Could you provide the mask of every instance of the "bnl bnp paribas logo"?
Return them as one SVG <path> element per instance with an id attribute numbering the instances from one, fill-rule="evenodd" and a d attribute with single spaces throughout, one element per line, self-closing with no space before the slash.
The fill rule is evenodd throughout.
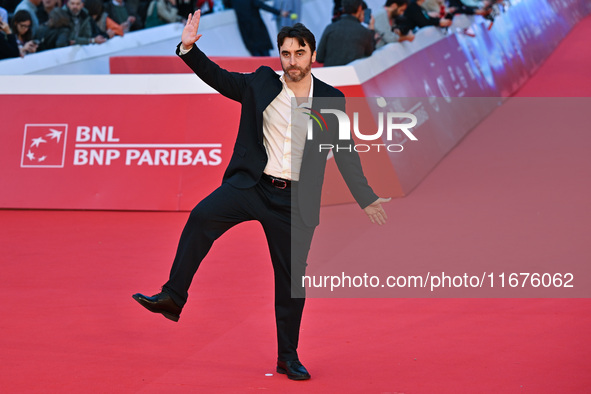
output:
<path id="1" fill-rule="evenodd" d="M 120 138 L 116 136 L 114 126 L 74 126 L 75 141 L 73 153 L 72 166 L 108 166 L 118 163 L 127 166 L 216 166 L 222 163 L 221 153 L 222 143 L 209 144 L 177 143 L 123 143 Z M 68 124 L 25 124 L 21 161 L 21 168 L 64 168 L 66 157 L 66 149 L 68 130 Z"/>
<path id="2" fill-rule="evenodd" d="M 64 167 L 66 148 L 66 143 L 68 124 L 25 124 L 23 144 L 21 159 L 21 167 L 37 168 L 41 167 L 52 168 L 59 168 Z"/>
<path id="3" fill-rule="evenodd" d="M 324 115 L 336 116 L 338 124 L 338 144 L 319 144 L 319 151 L 331 151 L 329 150 L 356 152 L 360 153 L 373 151 L 377 152 L 384 151 L 395 153 L 404 151 L 404 140 L 418 141 L 417 137 L 410 130 L 417 125 L 417 118 L 413 113 L 399 112 L 378 112 L 377 121 L 377 131 L 360 131 L 360 120 L 359 112 L 353 112 L 353 122 L 346 112 L 332 108 L 324 108 L 317 111 L 310 108 L 304 108 L 310 112 L 305 112 L 310 118 L 307 125 L 307 139 L 312 141 L 314 124 L 318 126 L 321 133 L 329 129 Z M 367 143 L 353 143 L 351 129 L 358 139 Z M 387 143 L 384 143 L 384 132 Z"/>

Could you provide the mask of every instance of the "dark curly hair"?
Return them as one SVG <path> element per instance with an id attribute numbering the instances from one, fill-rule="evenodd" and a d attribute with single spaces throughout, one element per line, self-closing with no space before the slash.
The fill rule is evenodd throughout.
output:
<path id="1" fill-rule="evenodd" d="M 282 28 L 278 34 L 277 39 L 277 44 L 279 51 L 285 39 L 286 38 L 296 38 L 302 48 L 309 44 L 312 54 L 316 49 L 316 43 L 315 38 L 312 32 L 301 23 L 297 23 L 293 26 L 286 26 Z"/>

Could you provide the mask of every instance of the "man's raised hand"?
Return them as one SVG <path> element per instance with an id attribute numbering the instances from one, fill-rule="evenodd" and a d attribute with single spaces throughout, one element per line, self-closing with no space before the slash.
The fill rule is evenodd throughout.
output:
<path id="1" fill-rule="evenodd" d="M 193 15 L 189 14 L 188 18 L 182 33 L 182 46 L 184 50 L 189 50 L 193 45 L 196 41 L 200 39 L 202 35 L 198 33 L 200 18 L 201 11 L 197 10 Z"/>

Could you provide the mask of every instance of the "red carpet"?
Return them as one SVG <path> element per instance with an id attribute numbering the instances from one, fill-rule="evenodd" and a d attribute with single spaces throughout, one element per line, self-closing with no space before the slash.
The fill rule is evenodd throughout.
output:
<path id="1" fill-rule="evenodd" d="M 525 83 L 515 96 L 520 97 L 591 97 L 591 74 L 588 69 L 591 62 L 591 52 L 588 39 L 591 35 L 591 16 L 587 17 L 577 24 L 567 37 L 549 57 L 536 73 L 534 78 Z"/>
<path id="2" fill-rule="evenodd" d="M 156 292 L 165 280 L 186 213 L 25 211 L 0 211 L 1 298 L 0 343 L 1 352 L 0 385 L 2 392 L 115 392 L 232 393 L 236 392 L 385 393 L 587 393 L 591 384 L 591 301 L 583 299 L 308 299 L 303 324 L 300 355 L 313 376 L 309 382 L 293 382 L 274 372 L 275 344 L 271 266 L 262 232 L 256 223 L 243 223 L 218 241 L 195 278 L 186 307 L 178 324 L 142 310 L 130 297 L 135 292 Z M 535 124 L 515 130 L 508 126 L 512 106 L 502 107 L 472 132 L 429 176 L 412 194 L 387 205 L 390 222 L 383 228 L 370 226 L 357 207 L 350 205 L 324 208 L 315 244 L 340 234 L 348 248 L 373 239 L 391 243 L 393 270 L 397 261 L 440 261 L 443 268 L 462 262 L 481 260 L 488 263 L 548 260 L 559 270 L 562 261 L 588 263 L 591 257 L 588 241 L 591 137 L 581 120 L 568 130 L 566 142 L 547 148 L 558 140 L 555 134 L 541 134 Z M 591 70 L 590 51 L 570 48 L 587 39 L 591 18 L 584 19 L 555 52 L 566 55 L 550 58 L 523 90 L 535 89 L 543 95 L 560 96 L 558 89 L 535 88 L 535 82 L 551 71 L 556 81 L 564 74 L 573 76 L 583 58 Z M 345 214 L 360 236 L 354 237 L 331 226 L 332 218 Z M 539 124 L 553 121 L 548 111 L 540 111 Z"/>
<path id="3" fill-rule="evenodd" d="M 265 373 L 274 373 L 274 324 L 272 312 L 271 271 L 261 232 L 255 224 L 243 224 L 218 242 L 193 285 L 190 301 L 177 324 L 141 310 L 129 296 L 136 291 L 155 291 L 167 274 L 169 258 L 186 215 L 181 213 L 140 213 L 0 211 L 3 224 L 1 236 L 4 265 L 0 293 L 4 301 L 0 344 L 5 362 L 0 373 L 3 392 L 236 392 L 260 390 L 279 392 L 374 392 L 424 393 L 449 392 L 584 392 L 591 382 L 588 372 L 590 351 L 588 335 L 591 325 L 588 300 L 422 299 L 310 299 L 303 323 L 301 354 L 314 378 L 308 382 L 292 382 L 279 375 L 266 378 Z M 430 181 L 416 201 L 390 206 L 391 228 L 412 224 L 415 229 L 431 220 L 412 218 L 436 183 Z M 330 208 L 355 213 L 354 206 Z M 454 170 L 453 165 L 444 165 L 440 175 Z M 401 256 L 412 253 L 412 247 L 402 248 Z M 255 244 L 250 250 L 245 244 L 254 238 Z"/>

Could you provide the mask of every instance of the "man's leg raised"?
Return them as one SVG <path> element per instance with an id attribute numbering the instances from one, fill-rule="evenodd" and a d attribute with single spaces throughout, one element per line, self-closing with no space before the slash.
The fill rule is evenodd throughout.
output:
<path id="1" fill-rule="evenodd" d="M 252 215 L 248 211 L 248 204 L 245 204 L 251 193 L 250 189 L 238 189 L 228 184 L 224 183 L 195 207 L 192 211 L 181 235 L 170 273 L 169 279 L 162 288 L 162 292 L 151 297 L 148 297 L 138 293 L 132 297 L 143 306 L 155 313 L 160 313 L 170 320 L 178 321 L 180 313 L 188 298 L 188 290 L 195 274 L 200 264 L 211 248 L 213 242 L 234 225 L 252 219 Z"/>

